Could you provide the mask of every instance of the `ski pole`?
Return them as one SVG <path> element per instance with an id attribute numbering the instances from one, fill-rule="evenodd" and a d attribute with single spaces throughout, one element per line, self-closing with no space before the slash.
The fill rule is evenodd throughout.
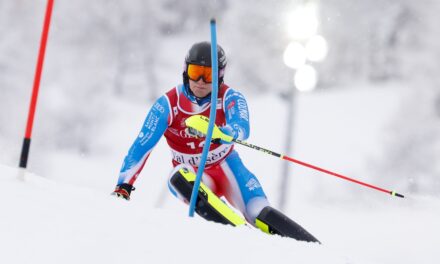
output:
<path id="1" fill-rule="evenodd" d="M 404 195 L 398 193 L 394 191 L 387 190 L 361 181 L 343 175 L 324 169 L 319 167 L 293 158 L 288 156 L 277 153 L 249 143 L 236 139 L 232 139 L 232 141 L 237 143 L 248 147 L 262 152 L 268 154 L 278 157 L 282 159 L 316 170 L 324 173 L 344 179 L 364 186 L 383 192 L 387 193 L 393 196 L 404 198 Z"/>
<path id="2" fill-rule="evenodd" d="M 275 152 L 243 141 L 242 140 L 234 139 L 230 136 L 223 133 L 221 131 L 217 126 L 214 126 L 214 130 L 212 136 L 213 140 L 214 139 L 222 140 L 228 142 L 234 142 L 239 144 L 262 152 L 279 158 L 285 160 L 307 167 L 333 176 L 374 189 L 397 197 L 404 198 L 404 195 L 398 193 L 394 191 L 392 191 L 375 186 L 355 179 L 336 173 L 319 167 Z M 209 120 L 208 118 L 200 115 L 196 115 L 187 119 L 185 122 L 187 126 L 200 132 L 205 134 L 207 130 L 207 123 Z"/>

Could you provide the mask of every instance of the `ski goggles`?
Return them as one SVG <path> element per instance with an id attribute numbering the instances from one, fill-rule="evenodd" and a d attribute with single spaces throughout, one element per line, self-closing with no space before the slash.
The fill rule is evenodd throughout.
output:
<path id="1" fill-rule="evenodd" d="M 211 83 L 212 81 L 212 68 L 207 66 L 203 66 L 191 64 L 188 65 L 187 73 L 190 80 L 194 81 L 198 81 L 202 78 L 205 83 Z"/>

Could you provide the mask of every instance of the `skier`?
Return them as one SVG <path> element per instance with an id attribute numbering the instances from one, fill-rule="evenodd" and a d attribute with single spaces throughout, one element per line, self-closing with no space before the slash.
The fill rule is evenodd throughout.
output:
<path id="1" fill-rule="evenodd" d="M 129 200 L 134 184 L 153 148 L 160 139 L 164 135 L 172 153 L 172 163 L 174 168 L 170 174 L 168 184 L 170 190 L 175 196 L 188 203 L 190 200 L 196 172 L 200 161 L 205 138 L 185 125 L 185 120 L 195 114 L 209 117 L 211 101 L 211 44 L 207 42 L 201 42 L 193 45 L 189 50 L 185 59 L 183 74 L 183 83 L 176 86 L 157 99 L 150 110 L 139 134 L 124 160 L 119 176 L 116 188 L 112 194 L 125 199 Z M 236 213 L 228 208 L 224 202 L 211 202 L 219 201 L 218 197 L 223 197 L 235 208 L 243 214 L 247 222 L 267 233 L 290 237 L 298 240 L 320 242 L 300 226 L 283 214 L 271 206 L 257 178 L 245 167 L 231 142 L 213 142 L 210 147 L 199 193 L 196 203 L 195 212 L 205 219 L 225 224 L 238 225 Z M 217 108 L 215 124 L 219 127 L 222 132 L 236 139 L 245 140 L 249 137 L 250 130 L 248 106 L 245 98 L 240 92 L 227 86 L 224 82 L 225 69 L 227 61 L 224 50 L 218 45 L 218 87 Z"/>

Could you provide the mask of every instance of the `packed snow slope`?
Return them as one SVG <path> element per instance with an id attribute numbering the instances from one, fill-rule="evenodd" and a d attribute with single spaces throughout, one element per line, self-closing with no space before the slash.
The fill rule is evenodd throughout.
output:
<path id="1" fill-rule="evenodd" d="M 345 258 L 328 250 L 326 247 L 268 235 L 258 231 L 245 228 L 235 228 L 207 222 L 199 218 L 190 219 L 184 215 L 178 215 L 171 212 L 148 208 L 139 203 L 134 202 L 130 203 L 104 193 L 98 193 L 89 189 L 83 189 L 53 182 L 34 174 L 25 174 L 22 179 L 18 170 L 0 166 L 0 181 L 6 192 L 0 207 L 2 214 L 0 223 L 2 263 L 191 263 L 234 263 L 244 261 L 251 263 L 269 263 L 275 259 L 281 261 L 292 261 L 306 259 L 314 262 L 339 263 L 345 262 Z"/>
<path id="2" fill-rule="evenodd" d="M 276 236 L 270 236 L 251 228 L 235 228 L 205 221 L 198 217 L 192 219 L 181 213 L 147 206 L 140 200 L 127 202 L 100 191 L 53 181 L 31 173 L 24 172 L 0 164 L 0 181 L 3 198 L 0 204 L 0 247 L 2 263 L 194 263 L 400 263 L 438 263 L 438 246 L 440 242 L 438 227 L 440 220 L 440 204 L 438 200 L 420 198 L 410 201 L 407 205 L 387 203 L 368 208 L 349 208 L 315 209 L 309 213 L 314 216 L 306 226 L 315 228 L 309 230 L 322 241 L 322 245 L 297 241 Z"/>

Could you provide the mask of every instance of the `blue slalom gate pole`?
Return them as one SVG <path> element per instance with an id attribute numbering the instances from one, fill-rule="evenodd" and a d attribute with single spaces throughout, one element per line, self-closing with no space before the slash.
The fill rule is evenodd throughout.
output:
<path id="1" fill-rule="evenodd" d="M 216 23 L 215 19 L 211 19 L 210 23 L 211 39 L 211 57 L 212 77 L 212 81 L 211 102 L 208 129 L 203 150 L 199 167 L 197 173 L 192 192 L 189 209 L 189 216 L 192 217 L 194 216 L 195 207 L 201 180 L 210 146 L 212 137 L 213 129 L 215 123 L 216 115 L 217 100 L 218 90 L 218 61 L 217 44 L 216 27 Z"/>

